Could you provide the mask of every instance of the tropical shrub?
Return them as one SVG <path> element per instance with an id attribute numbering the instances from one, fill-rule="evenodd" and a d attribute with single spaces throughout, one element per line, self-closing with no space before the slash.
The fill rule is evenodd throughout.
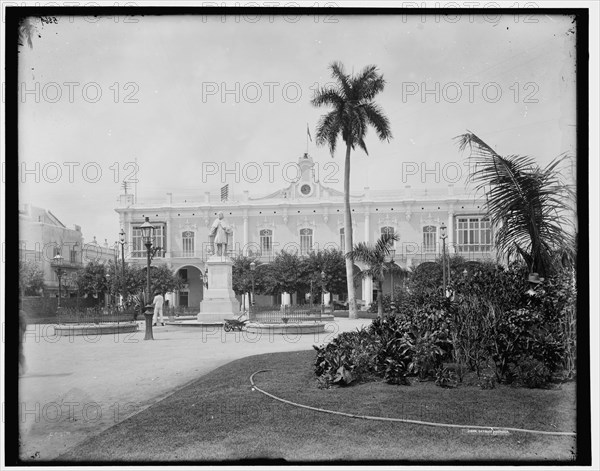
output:
<path id="1" fill-rule="evenodd" d="M 488 264 L 481 269 L 470 266 L 468 272 L 455 275 L 456 295 L 451 299 L 441 296 L 441 292 L 407 292 L 395 293 L 396 312 L 374 320 L 369 327 L 351 335 L 343 334 L 325 347 L 315 347 L 319 353 L 315 372 L 319 377 L 326 373 L 328 384 L 345 384 L 377 377 L 393 384 L 407 384 L 409 377 L 415 376 L 421 379 L 434 379 L 440 387 L 455 387 L 469 370 L 475 373 L 482 388 L 491 389 L 498 383 L 508 383 L 530 387 L 543 387 L 561 371 L 566 379 L 575 376 L 575 297 L 573 277 L 565 273 L 553 277 L 530 291 L 524 267 L 515 265 L 507 269 Z M 384 306 L 391 304 L 390 296 L 383 296 Z M 325 359 L 326 368 L 319 368 Z"/>
<path id="2" fill-rule="evenodd" d="M 348 385 L 353 382 L 361 380 L 372 370 L 375 354 L 374 347 L 370 344 L 368 332 L 364 328 L 356 331 L 341 333 L 327 345 L 319 347 L 314 346 L 317 353 L 314 365 L 316 374 L 325 385 L 335 384 L 340 385 Z"/>
<path id="3" fill-rule="evenodd" d="M 458 377 L 455 371 L 449 368 L 440 366 L 436 371 L 436 377 L 435 384 L 441 387 L 446 388 L 455 388 L 458 384 Z"/>

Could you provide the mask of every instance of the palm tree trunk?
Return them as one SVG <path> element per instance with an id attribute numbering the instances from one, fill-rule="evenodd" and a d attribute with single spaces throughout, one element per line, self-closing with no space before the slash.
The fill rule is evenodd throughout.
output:
<path id="1" fill-rule="evenodd" d="M 347 144 L 344 175 L 344 226 L 345 250 L 346 254 L 351 253 L 353 246 L 353 241 L 352 220 L 350 204 L 350 165 L 351 145 Z M 356 303 L 356 298 L 354 284 L 353 259 L 347 256 L 345 260 L 346 266 L 347 285 L 348 297 L 349 318 L 354 319 L 358 319 L 358 313 Z"/>
<path id="2" fill-rule="evenodd" d="M 377 298 L 378 304 L 378 317 L 381 318 L 383 317 L 383 282 L 380 278 L 380 280 L 378 280 L 378 289 L 379 289 Z"/>

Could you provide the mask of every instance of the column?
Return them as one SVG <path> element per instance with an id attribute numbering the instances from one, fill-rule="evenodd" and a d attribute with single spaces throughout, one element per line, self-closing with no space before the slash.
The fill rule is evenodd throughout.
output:
<path id="1" fill-rule="evenodd" d="M 165 258 L 171 258 L 172 236 L 173 231 L 171 230 L 172 220 L 169 212 L 166 221 L 165 235 L 166 239 L 166 246 L 165 250 L 166 250 Z"/>
<path id="2" fill-rule="evenodd" d="M 364 241 L 366 242 L 370 242 L 370 207 L 365 207 L 365 213 L 364 226 L 365 224 L 364 233 Z"/>
<path id="3" fill-rule="evenodd" d="M 368 307 L 373 301 L 372 294 L 373 286 L 372 277 L 368 276 L 362 279 L 362 297 Z"/>
<path id="4" fill-rule="evenodd" d="M 455 247 L 455 239 L 454 220 L 455 220 L 453 211 L 449 211 L 448 216 L 448 221 L 447 225 L 448 229 L 448 243 L 449 253 L 453 254 L 456 252 Z"/>
<path id="5" fill-rule="evenodd" d="M 243 243 L 242 252 L 244 256 L 247 256 L 248 252 L 249 235 L 248 214 L 248 210 L 245 209 L 243 213 Z"/>

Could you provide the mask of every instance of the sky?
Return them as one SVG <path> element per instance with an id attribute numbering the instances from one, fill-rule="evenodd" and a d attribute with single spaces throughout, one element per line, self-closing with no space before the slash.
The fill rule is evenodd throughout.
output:
<path id="1" fill-rule="evenodd" d="M 575 154 L 575 43 L 571 18 L 558 15 L 421 16 L 383 15 L 325 15 L 322 9 L 311 16 L 230 16 L 57 17 L 57 24 L 37 24 L 39 36 L 20 49 L 19 74 L 20 95 L 19 116 L 20 201 L 49 209 L 66 225 L 80 224 L 86 241 L 116 241 L 120 229 L 115 209 L 123 180 L 137 180 L 137 202 L 164 200 L 169 191 L 175 201 L 202 200 L 205 191 L 216 191 L 227 182 L 234 195 L 248 189 L 251 195 L 268 194 L 286 185 L 296 174 L 290 166 L 307 150 L 307 124 L 313 139 L 320 116 L 328 111 L 309 104 L 315 88 L 331 82 L 329 66 L 335 60 L 343 63 L 348 73 L 358 73 L 365 66 L 375 64 L 386 80 L 385 90 L 375 98 L 391 122 L 393 140 L 380 142 L 372 130 L 366 137 L 369 156 L 357 148 L 352 157 L 351 189 L 359 194 L 365 186 L 380 190 L 445 186 L 451 183 L 463 190 L 467 174 L 466 161 L 453 138 L 470 129 L 499 153 L 529 155 L 544 165 L 563 152 Z M 342 190 L 344 146 L 341 140 L 333 157 L 327 148 L 308 141 L 308 151 L 314 158 L 323 184 Z"/>

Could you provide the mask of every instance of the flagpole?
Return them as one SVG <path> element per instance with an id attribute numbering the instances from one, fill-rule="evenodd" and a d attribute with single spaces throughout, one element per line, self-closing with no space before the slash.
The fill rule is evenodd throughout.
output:
<path id="1" fill-rule="evenodd" d="M 310 134 L 309 128 L 309 124 L 307 122 L 306 139 L 306 153 L 308 154 L 309 139 L 310 139 L 312 143 L 312 137 Z"/>

